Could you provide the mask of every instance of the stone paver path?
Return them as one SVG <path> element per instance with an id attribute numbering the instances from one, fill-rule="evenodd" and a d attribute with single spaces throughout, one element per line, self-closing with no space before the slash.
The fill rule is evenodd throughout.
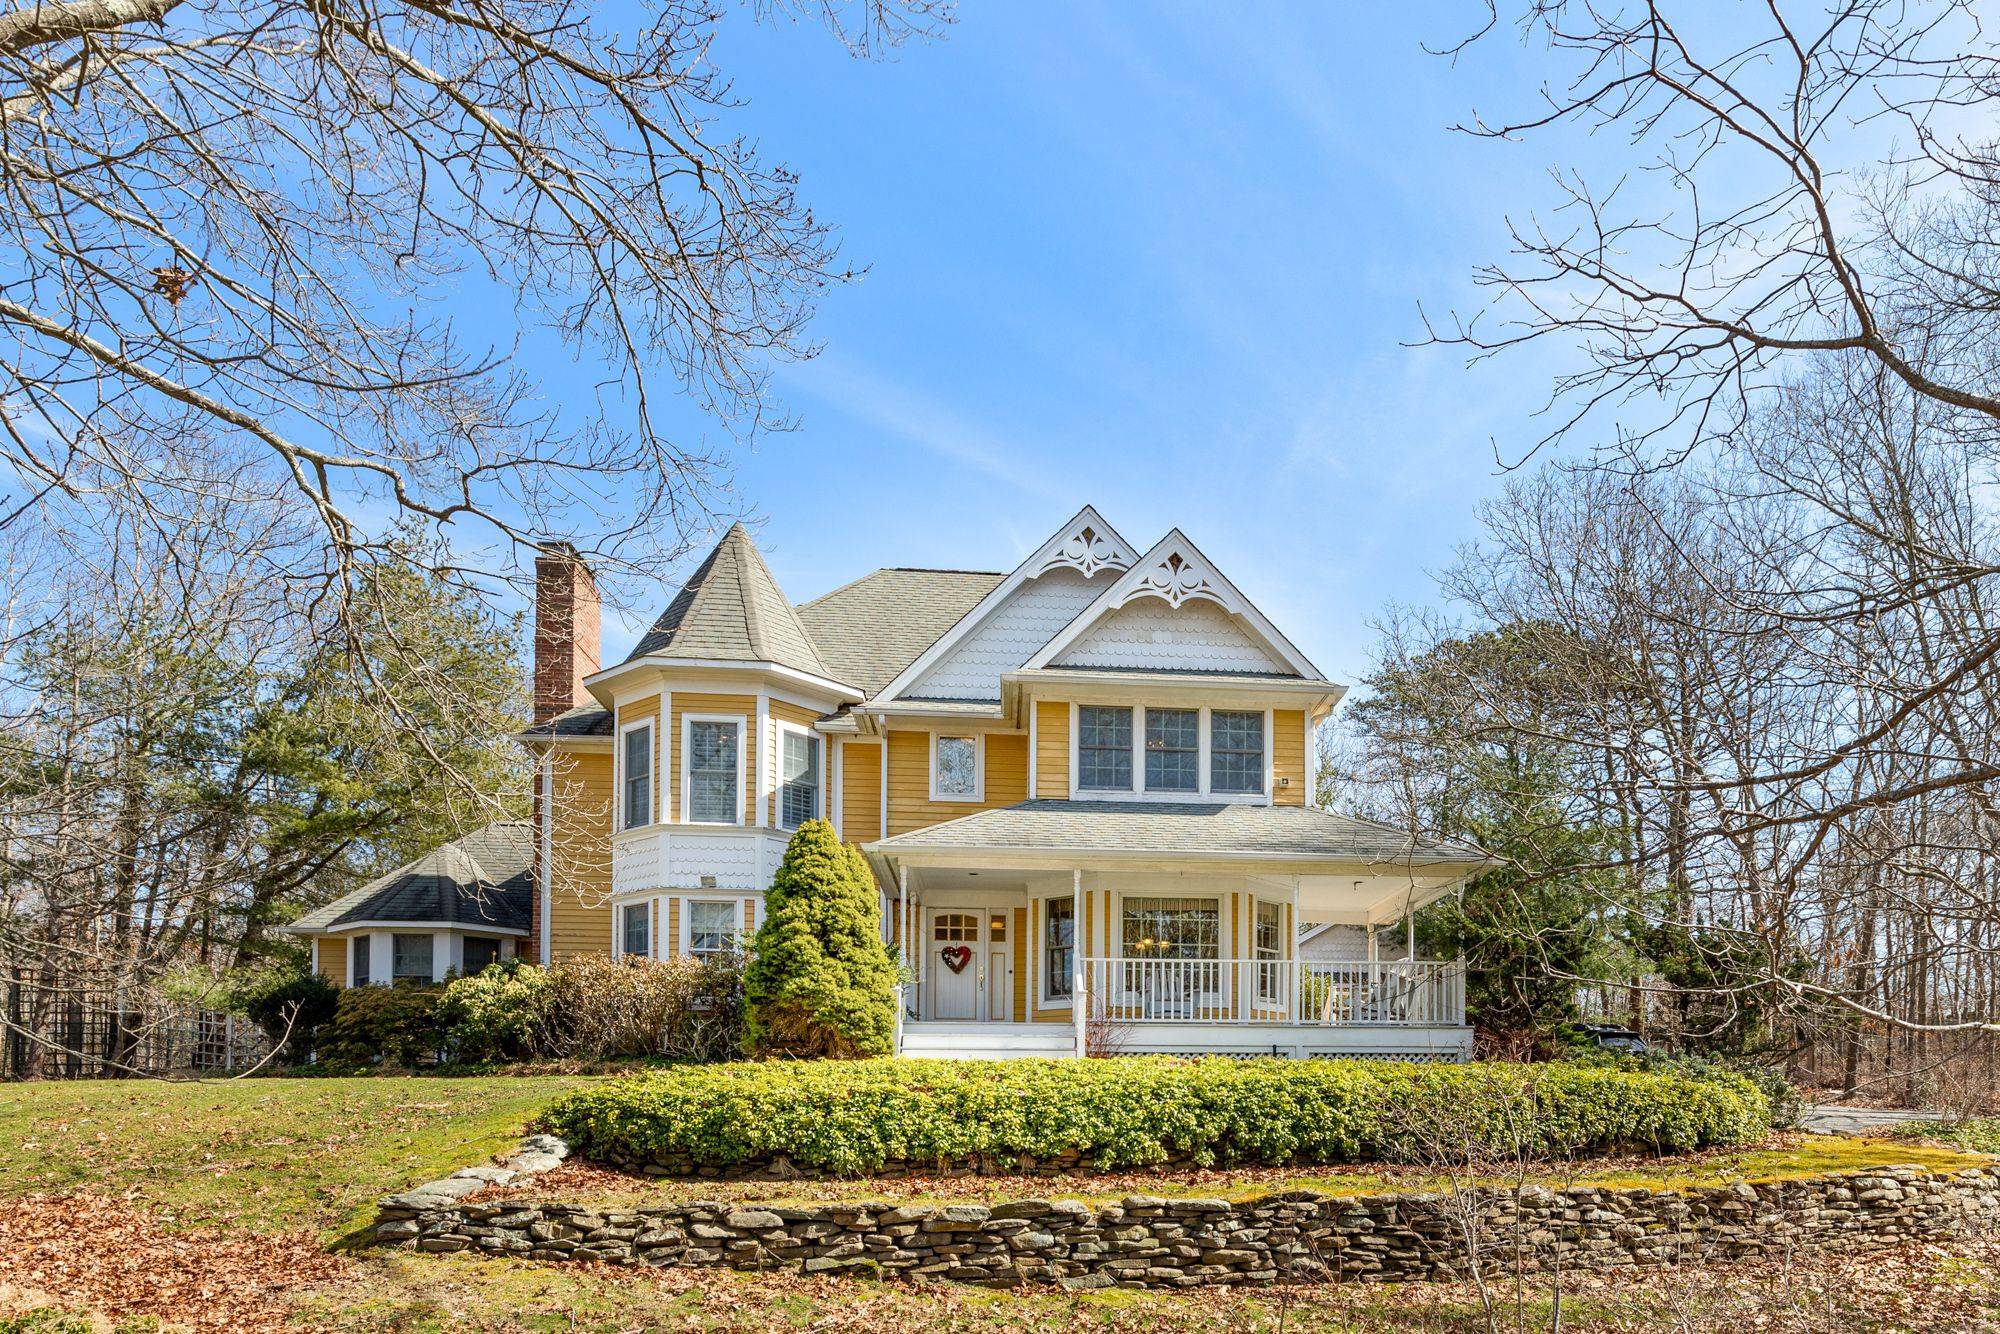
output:
<path id="1" fill-rule="evenodd" d="M 1800 1119 L 1800 1128 L 1811 1132 L 1863 1136 L 1884 1135 L 1900 1124 L 1916 1120 L 1935 1119 L 1935 1114 L 1919 1111 L 1826 1105 L 1808 1105 Z"/>

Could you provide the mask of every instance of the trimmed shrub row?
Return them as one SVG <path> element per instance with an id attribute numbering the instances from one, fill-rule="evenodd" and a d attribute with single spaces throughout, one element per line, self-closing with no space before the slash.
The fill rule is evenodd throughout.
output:
<path id="1" fill-rule="evenodd" d="M 889 1166 L 1028 1156 L 1045 1161 L 1073 1151 L 1099 1170 L 1175 1163 L 1284 1165 L 1376 1161 L 1424 1164 L 1519 1156 L 1541 1159 L 1633 1149 L 1672 1152 L 1752 1140 L 1769 1130 L 1768 1100 L 1750 1081 L 1727 1073 L 1702 1078 L 1561 1064 L 1420 1065 L 1374 1061 L 1191 1059 L 1130 1057 L 1105 1060 L 779 1062 L 671 1070 L 567 1094 L 546 1112 L 542 1123 L 593 1159 L 632 1164 L 690 1161 L 698 1167 L 726 1168 L 784 1157 L 795 1165 L 835 1174 L 863 1174 Z"/>

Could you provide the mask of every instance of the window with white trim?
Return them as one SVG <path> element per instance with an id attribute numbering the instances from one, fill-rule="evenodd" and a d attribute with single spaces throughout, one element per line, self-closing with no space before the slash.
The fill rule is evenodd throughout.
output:
<path id="1" fill-rule="evenodd" d="M 350 947 L 352 958 L 351 985 L 355 987 L 364 987 L 371 983 L 372 936 L 365 933 L 352 938 Z"/>
<path id="2" fill-rule="evenodd" d="M 792 829 L 821 814 L 820 758 L 820 738 L 809 733 L 787 729 L 781 732 L 779 814 L 782 827 Z"/>
<path id="3" fill-rule="evenodd" d="M 1079 790 L 1128 791 L 1133 787 L 1132 756 L 1132 708 L 1125 706 L 1103 706 L 1087 705 L 1078 707 L 1078 736 L 1077 765 Z"/>
<path id="4" fill-rule="evenodd" d="M 623 772 L 621 814 L 621 827 L 631 829 L 653 824 L 653 727 L 649 724 L 629 728 L 623 734 Z"/>
<path id="5" fill-rule="evenodd" d="M 939 735 L 934 736 L 932 790 L 934 800 L 977 800 L 980 794 L 979 745 L 977 736 Z"/>
<path id="6" fill-rule="evenodd" d="M 1069 999 L 1072 995 L 1075 964 L 1075 898 L 1057 898 L 1047 900 L 1044 923 L 1044 962 L 1045 996 L 1050 999 Z"/>
<path id="7" fill-rule="evenodd" d="M 417 980 L 428 982 L 433 981 L 433 936 L 429 933 L 397 933 L 392 936 L 392 980 Z"/>
<path id="8" fill-rule="evenodd" d="M 739 786 L 741 721 L 735 720 L 713 720 L 691 719 L 688 724 L 687 751 L 687 804 L 689 822 L 731 824 L 740 823 L 741 808 Z"/>
<path id="9" fill-rule="evenodd" d="M 1264 714 L 1259 711 L 1216 711 L 1211 712 L 1210 739 L 1211 791 L 1219 793 L 1260 793 L 1264 792 L 1265 758 Z"/>
<path id="10" fill-rule="evenodd" d="M 1148 792 L 1196 792 L 1199 786 L 1199 742 L 1200 714 L 1198 709 L 1165 709 L 1148 707 L 1145 711 L 1145 787 Z"/>
<path id="11" fill-rule="evenodd" d="M 689 901 L 686 906 L 687 913 L 688 953 L 697 957 L 706 957 L 727 952 L 733 947 L 737 930 L 737 904 L 732 901 Z"/>
<path id="12" fill-rule="evenodd" d="M 1122 902 L 1122 943 L 1126 959 L 1213 960 L 1219 958 L 1220 916 L 1218 900 L 1210 898 L 1125 897 Z"/>
<path id="13" fill-rule="evenodd" d="M 643 958 L 650 956 L 651 903 L 641 902 L 623 905 L 621 924 L 621 953 L 629 958 Z"/>

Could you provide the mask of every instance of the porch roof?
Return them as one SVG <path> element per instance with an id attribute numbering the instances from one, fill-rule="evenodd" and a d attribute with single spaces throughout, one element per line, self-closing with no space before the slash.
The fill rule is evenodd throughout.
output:
<path id="1" fill-rule="evenodd" d="M 865 845 L 866 852 L 919 865 L 941 854 L 1000 857 L 1011 864 L 1055 858 L 1064 866 L 1133 858 L 1266 861 L 1416 868 L 1432 873 L 1476 870 L 1491 860 L 1480 849 L 1458 841 L 1422 841 L 1390 826 L 1307 808 L 1242 803 L 1036 800 L 979 812 Z"/>

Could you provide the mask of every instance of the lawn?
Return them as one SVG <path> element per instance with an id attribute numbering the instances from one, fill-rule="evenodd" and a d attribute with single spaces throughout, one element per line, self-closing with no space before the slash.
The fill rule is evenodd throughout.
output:
<path id="1" fill-rule="evenodd" d="M 483 1158 L 515 1141 L 526 1121 L 553 1096 L 588 1082 L 582 1075 L 448 1079 L 252 1080 L 226 1084 L 62 1083 L 8 1086 L 0 1096 L 0 1332 L 183 1326 L 199 1329 L 736 1329 L 1139 1330 L 1143 1329 L 1434 1330 L 1487 1327 L 1480 1292 L 1468 1286 L 1344 1287 L 1285 1292 L 1022 1294 L 723 1273 L 639 1273 L 349 1249 L 345 1244 L 378 1195 Z M 1984 1241 L 1829 1259 L 1565 1283 L 1563 1326 L 1587 1330 L 1971 1327 L 2000 1320 L 2000 1246 Z M 1894 1161 L 1965 1162 L 1950 1150 L 1798 1136 L 1772 1146 L 1671 1163 L 1617 1161 L 1576 1175 L 1623 1184 L 1693 1184 L 1727 1175 L 1773 1176 Z M 1366 1190 L 1404 1182 L 1365 1172 L 1276 1172 L 1145 1182 L 1150 1193 L 1248 1194 L 1286 1182 Z M 1540 1280 L 1519 1292 L 1524 1327 L 1547 1327 L 1552 1289 Z M 1002 1193 L 1013 1183 L 962 1182 L 932 1188 Z M 1499 1328 L 1516 1328 L 1509 1287 Z M 1105 1181 L 1075 1193 L 1094 1194 L 1124 1183 Z M 769 1195 L 783 1182 L 741 1188 Z"/>

